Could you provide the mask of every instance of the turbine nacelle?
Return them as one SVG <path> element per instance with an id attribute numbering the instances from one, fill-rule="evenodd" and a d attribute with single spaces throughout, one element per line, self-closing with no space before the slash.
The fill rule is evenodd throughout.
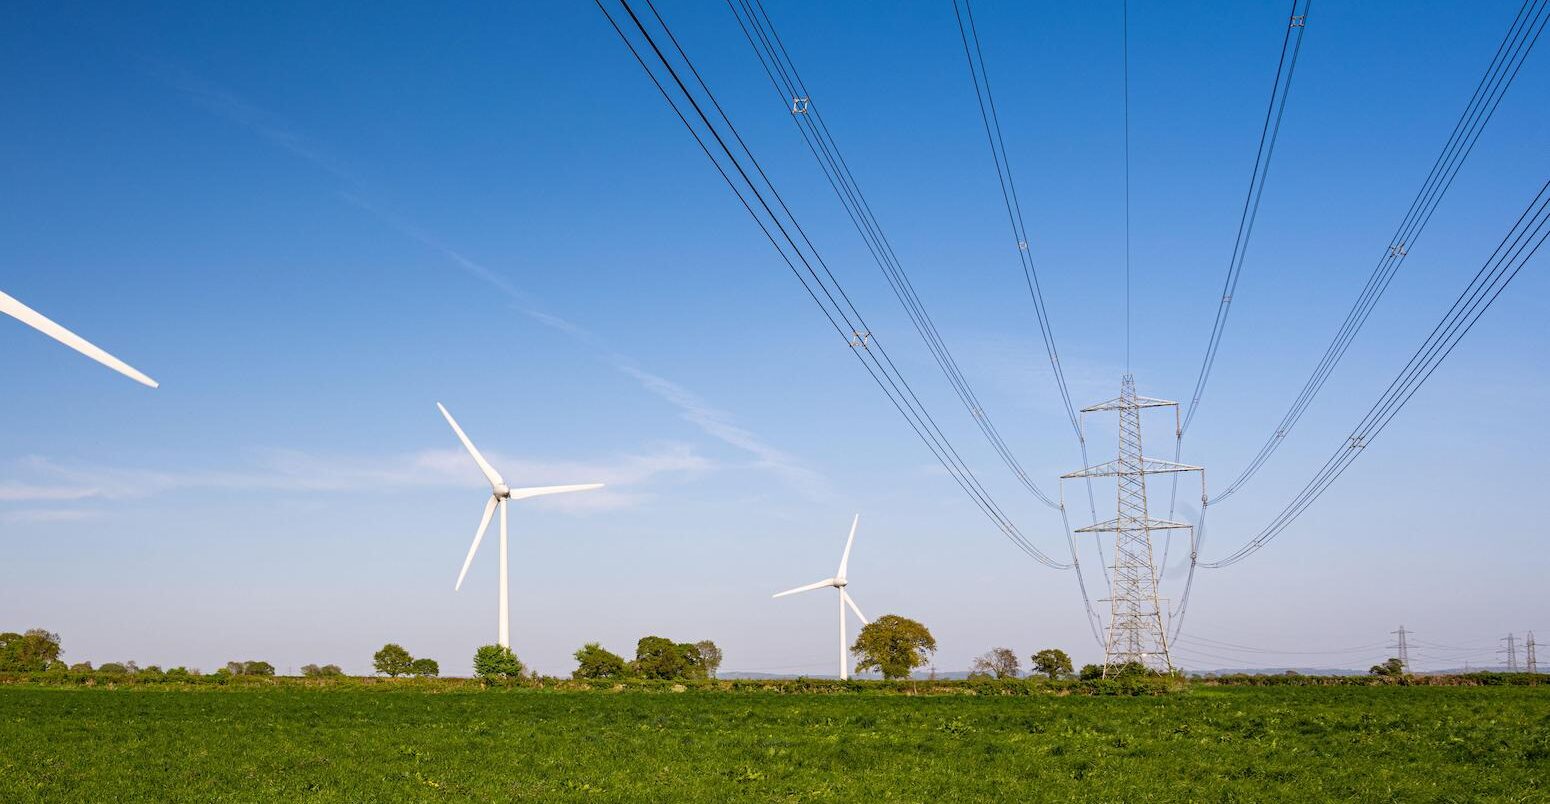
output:
<path id="1" fill-rule="evenodd" d="M 493 485 L 493 493 L 495 498 L 504 500 L 511 498 L 511 490 L 507 484 L 503 483 L 498 483 Z"/>

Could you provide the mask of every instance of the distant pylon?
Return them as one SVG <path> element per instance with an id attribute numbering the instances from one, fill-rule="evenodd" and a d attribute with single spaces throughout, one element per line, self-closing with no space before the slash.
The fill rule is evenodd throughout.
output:
<path id="1" fill-rule="evenodd" d="M 1397 631 L 1390 632 L 1397 635 L 1397 642 L 1395 646 L 1397 653 L 1397 658 L 1400 660 L 1402 673 L 1409 674 L 1411 670 L 1408 652 L 1407 634 L 1410 634 L 1402 624 Z"/>
<path id="2" fill-rule="evenodd" d="M 1510 633 L 1500 641 L 1505 642 L 1506 666 L 1507 672 L 1518 672 L 1515 636 Z"/>
<path id="3" fill-rule="evenodd" d="M 1526 639 L 1526 668 L 1528 673 L 1537 673 L 1537 666 L 1535 650 L 1536 646 L 1534 635 L 1532 631 L 1528 631 Z"/>
<path id="4" fill-rule="evenodd" d="M 1114 411 L 1119 414 L 1118 459 L 1063 475 L 1061 479 L 1115 477 L 1117 482 L 1117 518 L 1078 529 L 1082 533 L 1115 533 L 1110 595 L 1111 608 L 1105 643 L 1104 675 L 1130 662 L 1166 672 L 1173 669 L 1158 587 L 1159 575 L 1154 559 L 1150 534 L 1153 530 L 1190 528 L 1189 524 L 1149 518 L 1146 494 L 1146 475 L 1190 471 L 1202 471 L 1202 505 L 1205 501 L 1203 468 L 1143 456 L 1140 411 L 1145 408 L 1173 406 L 1178 430 L 1178 403 L 1137 396 L 1133 376 L 1126 373 L 1123 378 L 1120 397 L 1082 409 L 1082 413 Z"/>

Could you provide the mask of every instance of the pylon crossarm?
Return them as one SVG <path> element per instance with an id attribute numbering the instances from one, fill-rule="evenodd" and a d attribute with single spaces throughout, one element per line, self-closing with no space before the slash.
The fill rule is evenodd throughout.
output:
<path id="1" fill-rule="evenodd" d="M 1160 459 L 1142 457 L 1134 463 L 1128 460 L 1115 460 L 1082 469 L 1060 476 L 1064 479 L 1142 474 L 1156 474 L 1195 471 L 1203 471 L 1203 467 L 1188 465 Z"/>
<path id="2" fill-rule="evenodd" d="M 1115 532 L 1145 528 L 1149 530 L 1178 529 L 1190 529 L 1192 525 L 1185 523 L 1169 520 L 1150 518 L 1144 521 L 1136 520 L 1123 520 L 1116 518 L 1075 530 L 1079 533 L 1096 532 Z"/>

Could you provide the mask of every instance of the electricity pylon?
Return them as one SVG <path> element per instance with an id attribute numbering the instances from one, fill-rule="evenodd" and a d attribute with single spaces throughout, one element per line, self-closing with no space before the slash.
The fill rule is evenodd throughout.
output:
<path id="1" fill-rule="evenodd" d="M 1536 644 L 1533 632 L 1529 631 L 1526 638 L 1526 668 L 1527 672 L 1533 674 L 1538 672 L 1537 668 L 1536 653 Z"/>
<path id="2" fill-rule="evenodd" d="M 1133 376 L 1126 373 L 1123 378 L 1120 397 L 1082 409 L 1081 414 L 1112 411 L 1119 414 L 1118 456 L 1115 460 L 1062 475 L 1062 479 L 1116 477 L 1117 490 L 1116 518 L 1076 530 L 1080 533 L 1115 533 L 1109 602 L 1111 606 L 1105 642 L 1104 676 L 1130 662 L 1167 672 L 1173 669 L 1161 601 L 1158 594 L 1159 574 L 1154 559 L 1150 533 L 1154 530 L 1193 529 L 1186 523 L 1151 518 L 1147 512 L 1146 477 L 1152 474 L 1201 471 L 1202 507 L 1206 500 L 1203 468 L 1143 456 L 1140 412 L 1145 408 L 1174 407 L 1176 434 L 1179 426 L 1178 402 L 1137 396 Z"/>
<path id="3" fill-rule="evenodd" d="M 1499 641 L 1505 642 L 1505 651 L 1507 663 L 1506 668 L 1508 672 L 1517 672 L 1518 670 L 1515 635 L 1509 633 L 1506 637 Z"/>
<path id="4" fill-rule="evenodd" d="M 1409 633 L 1402 624 L 1397 631 L 1391 633 L 1397 634 L 1397 644 L 1396 642 L 1397 657 L 1400 661 L 1401 665 L 1401 672 L 1407 674 L 1411 672 L 1410 662 L 1409 661 L 1407 637 Z"/>

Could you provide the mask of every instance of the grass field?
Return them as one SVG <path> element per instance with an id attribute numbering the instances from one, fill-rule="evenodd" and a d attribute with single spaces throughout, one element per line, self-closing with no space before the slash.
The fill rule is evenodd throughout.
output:
<path id="1" fill-rule="evenodd" d="M 1081 801 L 1550 801 L 1550 688 L 1207 688 L 1151 697 L 819 695 L 695 692 L 430 691 L 410 689 L 107 689 L 0 686 L 0 801 L 420 801 L 453 800 L 632 801 L 688 800 Z"/>

